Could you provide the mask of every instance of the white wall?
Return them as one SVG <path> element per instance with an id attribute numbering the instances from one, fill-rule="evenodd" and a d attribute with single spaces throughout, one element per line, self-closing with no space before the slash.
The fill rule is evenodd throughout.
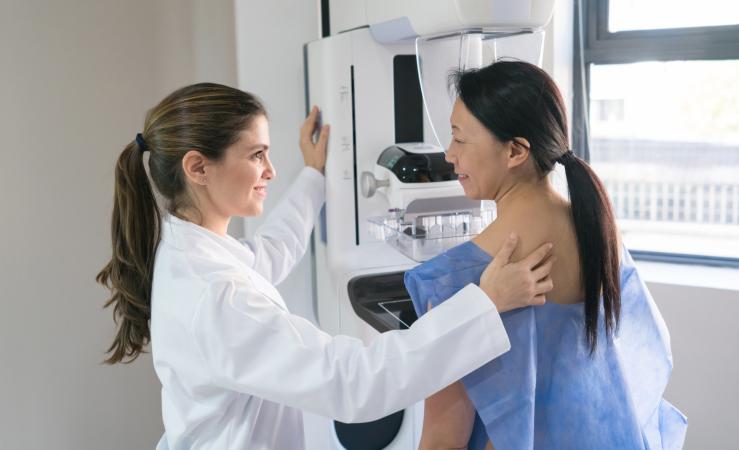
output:
<path id="1" fill-rule="evenodd" d="M 735 427 L 739 418 L 736 407 L 739 400 L 739 361 L 737 347 L 739 343 L 739 328 L 736 323 L 739 316 L 739 290 L 684 286 L 680 283 L 690 278 L 690 268 L 675 266 L 675 281 L 671 283 L 659 282 L 648 283 L 649 288 L 662 313 L 670 331 L 674 364 L 673 373 L 664 397 L 687 415 L 689 420 L 685 450 L 733 450 L 739 448 L 739 440 Z M 739 281 L 739 273 L 729 274 Z"/>
<path id="2" fill-rule="evenodd" d="M 162 431 L 158 383 L 148 355 L 127 366 L 107 366 L 100 364 L 114 331 L 111 311 L 101 309 L 107 293 L 93 279 L 110 255 L 109 227 L 115 158 L 142 127 L 145 111 L 174 88 L 195 81 L 217 81 L 235 85 L 233 6 L 231 0 L 128 0 L 124 2 L 113 0 L 3 0 L 0 4 L 0 165 L 3 169 L 0 178 L 0 356 L 0 449 L 127 450 L 153 448 Z"/>

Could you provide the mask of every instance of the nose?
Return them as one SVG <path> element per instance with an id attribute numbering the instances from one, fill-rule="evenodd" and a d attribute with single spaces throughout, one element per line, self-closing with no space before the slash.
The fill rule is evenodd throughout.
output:
<path id="1" fill-rule="evenodd" d="M 453 142 L 449 147 L 445 153 L 445 160 L 449 163 L 454 164 L 456 161 L 456 152 L 454 149 L 455 145 L 454 147 Z"/>
<path id="2" fill-rule="evenodd" d="M 265 169 L 262 175 L 262 178 L 269 180 L 270 180 L 276 177 L 276 170 L 268 156 L 265 156 Z"/>

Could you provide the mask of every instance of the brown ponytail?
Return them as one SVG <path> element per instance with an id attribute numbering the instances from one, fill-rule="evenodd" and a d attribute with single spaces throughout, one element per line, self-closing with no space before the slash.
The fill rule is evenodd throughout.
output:
<path id="1" fill-rule="evenodd" d="M 179 89 L 167 97 L 148 113 L 142 136 L 128 144 L 119 157 L 116 165 L 114 205 L 111 224 L 112 258 L 96 277 L 96 281 L 111 290 L 111 296 L 103 307 L 113 306 L 113 315 L 118 328 L 114 341 L 108 349 L 106 363 L 132 362 L 144 351 L 150 340 L 151 297 L 155 255 L 160 238 L 161 214 L 144 165 L 144 151 L 149 150 L 149 170 L 154 184 L 166 203 L 165 210 L 175 216 L 183 208 L 191 206 L 182 169 L 182 158 L 190 150 L 196 150 L 212 161 L 219 161 L 223 156 L 226 148 L 237 141 L 241 132 L 249 127 L 253 118 L 267 113 L 260 101 L 251 94 L 225 86 L 209 83 L 201 83 Z"/>
<path id="2" fill-rule="evenodd" d="M 149 341 L 150 298 L 154 256 L 159 240 L 160 213 L 145 170 L 143 152 L 137 143 L 134 141 L 127 146 L 118 159 L 115 171 L 115 195 L 111 226 L 111 231 L 113 246 L 113 256 L 111 260 L 96 277 L 97 282 L 111 289 L 112 295 L 105 304 L 105 308 L 114 304 L 114 320 L 119 325 L 116 337 L 108 350 L 110 356 L 104 361 L 111 364 L 119 362 L 129 362 L 135 359 Z"/>

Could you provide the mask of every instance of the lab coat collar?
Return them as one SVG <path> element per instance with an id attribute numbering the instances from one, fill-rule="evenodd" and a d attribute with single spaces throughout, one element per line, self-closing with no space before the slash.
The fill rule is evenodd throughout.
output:
<path id="1" fill-rule="evenodd" d="M 192 248 L 194 243 L 203 242 L 214 245 L 218 248 L 226 251 L 230 254 L 241 264 L 245 263 L 249 256 L 248 251 L 235 239 L 228 235 L 222 236 L 208 229 L 194 223 L 179 218 L 168 213 L 163 220 L 162 239 L 180 250 L 187 250 Z"/>
<path id="2" fill-rule="evenodd" d="M 246 246 L 230 235 L 222 236 L 197 224 L 183 220 L 168 213 L 164 218 L 162 230 L 162 240 L 181 251 L 188 252 L 192 251 L 194 246 L 204 243 L 206 248 L 201 248 L 210 257 L 222 263 L 229 262 L 233 265 L 243 269 L 242 274 L 247 277 L 258 290 L 283 310 L 288 311 L 286 304 L 275 287 L 261 275 L 254 270 L 252 266 L 255 256 Z M 225 261 L 223 257 L 226 257 L 229 261 Z"/>

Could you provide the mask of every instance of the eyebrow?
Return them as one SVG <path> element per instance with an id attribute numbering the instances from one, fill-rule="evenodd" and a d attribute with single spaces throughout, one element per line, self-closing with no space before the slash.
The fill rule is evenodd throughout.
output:
<path id="1" fill-rule="evenodd" d="M 269 150 L 269 146 L 264 144 L 259 144 L 248 148 L 247 150 L 251 152 L 252 151 L 264 151 Z"/>
<path id="2" fill-rule="evenodd" d="M 453 131 L 455 129 L 461 131 L 461 128 L 458 126 L 453 124 L 452 127 Z"/>

